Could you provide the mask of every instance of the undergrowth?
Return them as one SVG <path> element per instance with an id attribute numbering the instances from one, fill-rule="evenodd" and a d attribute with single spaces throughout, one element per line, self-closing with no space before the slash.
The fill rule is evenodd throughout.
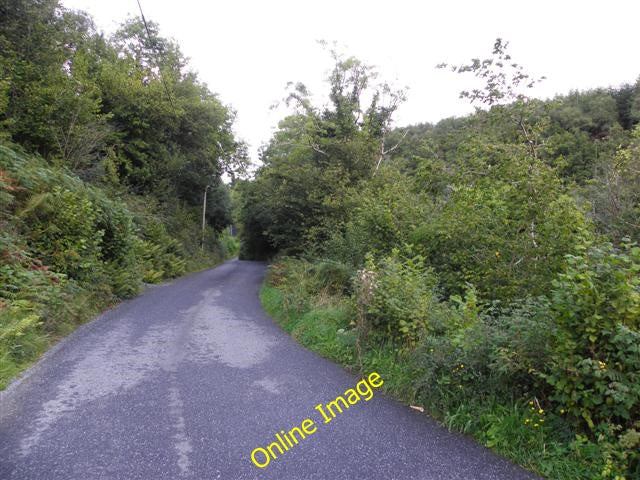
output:
<path id="1" fill-rule="evenodd" d="M 551 321 L 553 309 L 566 312 L 570 308 L 571 266 L 556 285 L 565 293 L 562 299 L 531 299 L 518 306 L 500 310 L 499 314 L 481 306 L 473 290 L 447 301 L 439 300 L 431 272 L 424 270 L 426 276 L 422 279 L 416 257 L 406 264 L 393 256 L 385 262 L 385 271 L 376 271 L 377 265 L 356 273 L 346 280 L 324 262 L 310 262 L 285 258 L 273 263 L 261 292 L 261 301 L 266 311 L 302 345 L 358 374 L 376 371 L 384 378 L 384 391 L 403 402 L 423 409 L 448 429 L 472 436 L 481 444 L 546 478 L 555 479 L 636 479 L 639 441 L 632 410 L 625 430 L 623 417 L 598 418 L 598 427 L 591 431 L 582 416 L 571 415 L 570 405 L 554 395 L 562 364 L 555 363 L 554 357 L 576 343 L 558 343 L 566 338 L 561 326 Z M 410 300 L 410 289 L 403 289 L 403 279 L 422 286 L 413 288 L 417 295 L 428 299 L 422 316 L 413 318 L 414 324 L 401 323 L 403 308 Z M 621 256 L 631 262 L 624 254 L 612 254 L 604 250 L 595 256 L 607 255 L 618 263 Z M 610 294 L 603 285 L 600 292 L 603 298 L 620 292 L 620 281 Z M 378 285 L 386 285 L 383 300 L 373 298 Z M 631 396 L 633 378 L 629 387 L 622 383 L 617 388 Z M 403 302 L 394 304 L 394 292 L 403 295 Z M 591 407 L 592 419 L 601 410 Z M 588 268 L 584 266 L 580 280 Z"/>

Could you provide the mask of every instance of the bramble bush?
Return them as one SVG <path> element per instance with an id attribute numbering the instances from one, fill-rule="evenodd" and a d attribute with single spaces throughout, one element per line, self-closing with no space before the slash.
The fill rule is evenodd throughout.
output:
<path id="1" fill-rule="evenodd" d="M 567 268 L 553 284 L 551 311 L 558 329 L 558 338 L 554 349 L 550 371 L 546 378 L 554 390 L 554 400 L 571 415 L 583 420 L 590 429 L 602 422 L 629 426 L 640 418 L 640 246 L 629 244 L 616 248 L 609 244 L 588 247 L 582 255 L 567 256 Z"/>

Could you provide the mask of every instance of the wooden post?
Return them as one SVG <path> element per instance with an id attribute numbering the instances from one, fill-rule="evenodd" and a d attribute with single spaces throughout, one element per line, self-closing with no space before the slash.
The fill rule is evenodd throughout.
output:
<path id="1" fill-rule="evenodd" d="M 202 227 L 201 246 L 201 250 L 205 249 L 204 248 L 205 233 L 206 219 L 206 209 L 207 195 L 207 191 L 210 186 L 209 184 L 205 189 L 204 192 L 203 202 L 202 217 Z"/>

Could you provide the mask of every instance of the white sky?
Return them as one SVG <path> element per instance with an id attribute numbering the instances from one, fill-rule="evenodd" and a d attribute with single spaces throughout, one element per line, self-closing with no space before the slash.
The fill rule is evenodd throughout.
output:
<path id="1" fill-rule="evenodd" d="M 409 87 L 408 100 L 397 113 L 395 125 L 400 126 L 462 115 L 473 110 L 466 101 L 458 98 L 459 91 L 469 87 L 470 78 L 433 67 L 440 62 L 463 63 L 473 57 L 488 58 L 496 36 L 508 40 L 510 53 L 531 75 L 548 77 L 534 92 L 534 96 L 547 97 L 577 89 L 633 83 L 640 74 L 639 36 L 640 0 L 590 0 L 484 1 L 442 0 L 438 2 L 395 0 L 325 0 L 319 1 L 255 0 L 197 1 L 141 0 L 146 18 L 160 24 L 161 34 L 176 40 L 201 79 L 238 113 L 235 128 L 237 135 L 249 143 L 255 160 L 257 148 L 269 139 L 276 124 L 285 115 L 282 110 L 270 111 L 269 106 L 283 98 L 287 81 L 303 81 L 315 94 L 323 94 L 326 88 L 322 83 L 331 65 L 328 54 L 315 42 L 320 39 L 339 42 L 343 51 L 377 67 L 383 78 L 401 87 Z M 89 11 L 100 30 L 111 34 L 128 15 L 139 15 L 136 0 L 62 0 L 64 7 Z"/>

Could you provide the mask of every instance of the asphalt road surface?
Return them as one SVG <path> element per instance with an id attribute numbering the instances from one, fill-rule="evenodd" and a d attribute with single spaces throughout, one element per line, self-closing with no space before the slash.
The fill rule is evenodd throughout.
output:
<path id="1" fill-rule="evenodd" d="M 357 384 L 359 379 L 298 345 L 262 311 L 257 293 L 266 267 L 262 263 L 231 261 L 216 268 L 148 289 L 144 294 L 109 311 L 78 330 L 45 355 L 40 362 L 0 395 L 0 480 L 199 479 L 531 479 L 535 477 L 462 436 L 450 433 L 425 416 L 375 391 L 370 401 L 360 401 L 325 425 L 315 405 L 326 404 Z M 264 469 L 252 464 L 251 453 L 276 441 L 275 434 L 298 426 L 309 417 L 317 429 L 282 454 L 272 446 L 275 456 Z M 267 461 L 261 453 L 255 454 L 259 463 Z"/>

